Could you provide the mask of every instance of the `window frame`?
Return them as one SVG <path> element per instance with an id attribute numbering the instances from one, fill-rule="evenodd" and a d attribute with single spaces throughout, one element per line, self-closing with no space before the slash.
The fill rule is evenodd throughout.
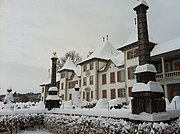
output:
<path id="1" fill-rule="evenodd" d="M 107 76 L 106 78 L 107 75 L 106 74 L 102 74 L 102 85 L 107 84 Z"/>
<path id="2" fill-rule="evenodd" d="M 111 89 L 110 91 L 111 95 L 110 93 L 111 96 L 111 99 L 115 99 L 116 97 L 116 89 Z"/>
<path id="3" fill-rule="evenodd" d="M 116 83 L 116 82 L 115 78 L 116 80 L 115 73 L 116 72 L 111 72 L 110 75 L 110 83 L 113 84 L 111 83 Z"/>

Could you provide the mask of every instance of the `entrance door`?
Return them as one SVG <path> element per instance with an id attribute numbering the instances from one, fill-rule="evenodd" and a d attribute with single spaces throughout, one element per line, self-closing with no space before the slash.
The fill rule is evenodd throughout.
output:
<path id="1" fill-rule="evenodd" d="M 89 87 L 85 89 L 86 95 L 86 101 L 90 101 L 90 93 L 91 89 Z"/>
<path id="2" fill-rule="evenodd" d="M 86 101 L 90 101 L 90 92 L 86 92 Z"/>

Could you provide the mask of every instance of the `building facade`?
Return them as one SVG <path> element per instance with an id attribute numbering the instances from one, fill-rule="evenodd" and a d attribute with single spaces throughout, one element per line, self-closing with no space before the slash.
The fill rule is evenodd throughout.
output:
<path id="1" fill-rule="evenodd" d="M 81 94 L 81 99 L 88 101 L 103 99 L 114 99 L 119 98 L 123 101 L 128 102 L 131 98 L 131 94 L 132 88 L 136 81 L 134 72 L 136 68 L 139 64 L 139 52 L 138 43 L 137 30 L 135 27 L 132 34 L 126 43 L 122 45 L 119 49 L 114 48 L 112 44 L 107 40 L 101 45 L 86 59 L 77 64 L 78 66 L 73 64 L 69 57 L 64 66 L 57 72 L 60 74 L 59 89 L 59 96 L 65 101 L 72 100 L 75 86 L 77 84 L 79 85 Z M 175 96 L 180 94 L 180 38 L 178 38 L 162 43 L 157 44 L 153 42 L 150 37 L 150 46 L 153 46 L 150 56 L 151 56 L 151 60 L 157 70 L 156 80 L 161 84 L 163 88 L 165 93 L 165 97 L 171 100 Z"/>

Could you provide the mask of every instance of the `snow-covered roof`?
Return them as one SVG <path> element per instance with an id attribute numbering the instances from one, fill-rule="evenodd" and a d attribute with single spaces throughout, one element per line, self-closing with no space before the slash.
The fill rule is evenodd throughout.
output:
<path id="1" fill-rule="evenodd" d="M 159 44 L 155 46 L 151 52 L 151 56 L 153 56 L 169 52 L 180 49 L 180 37 L 173 39 Z"/>
<path id="2" fill-rule="evenodd" d="M 161 86 L 158 82 L 150 81 L 146 84 L 144 83 L 135 83 L 132 89 L 132 92 L 142 92 L 146 91 L 155 92 L 163 92 L 163 88 Z"/>
<path id="3" fill-rule="evenodd" d="M 121 66 L 124 65 L 124 53 L 122 52 L 120 52 L 120 54 L 116 56 L 111 58 L 110 60 L 117 66 Z"/>
<path id="4" fill-rule="evenodd" d="M 108 60 L 114 57 L 119 55 L 121 53 L 113 46 L 112 45 L 109 41 L 107 41 L 102 45 L 101 45 L 96 49 L 95 50 L 88 58 L 80 62 L 79 64 L 89 60 L 97 58 L 95 59 L 101 59 Z"/>
<path id="5" fill-rule="evenodd" d="M 145 64 L 143 65 L 138 65 L 136 68 L 135 74 L 145 72 L 150 72 L 157 73 L 157 71 L 153 64 Z"/>
<path id="6" fill-rule="evenodd" d="M 72 61 L 70 57 L 69 56 L 65 63 L 63 67 L 59 70 L 58 71 L 60 72 L 64 70 L 69 70 L 74 71 L 77 76 L 80 76 L 81 74 L 81 66 L 76 66 Z"/>
<path id="7" fill-rule="evenodd" d="M 137 33 L 137 28 L 135 25 L 132 29 L 131 33 L 130 34 L 130 35 L 127 40 L 121 47 L 121 48 L 125 46 L 129 45 L 138 41 L 138 33 L 137 35 L 138 31 Z"/>
<path id="8" fill-rule="evenodd" d="M 127 40 L 120 48 L 122 48 L 136 42 L 138 42 L 138 36 L 137 25 L 136 25 L 130 29 L 132 29 L 132 30 Z M 149 35 L 149 40 L 150 42 L 154 42 L 153 38 Z"/>

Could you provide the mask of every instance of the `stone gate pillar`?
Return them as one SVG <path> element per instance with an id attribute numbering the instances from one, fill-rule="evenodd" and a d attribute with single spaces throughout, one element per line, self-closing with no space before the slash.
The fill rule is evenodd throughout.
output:
<path id="1" fill-rule="evenodd" d="M 52 67 L 51 71 L 52 69 L 51 78 L 51 85 L 48 91 L 48 95 L 46 99 L 46 103 L 45 107 L 49 110 L 51 110 L 53 108 L 59 108 L 60 106 L 60 99 L 58 95 L 58 90 L 56 86 L 56 69 L 57 59 L 58 59 L 56 55 L 56 52 L 54 52 L 53 55 L 52 59 L 51 57 L 52 63 Z"/>
<path id="2" fill-rule="evenodd" d="M 140 3 L 133 9 L 135 10 L 137 15 L 138 39 L 139 59 L 139 65 L 136 69 L 135 74 L 137 77 L 137 83 L 135 83 L 132 89 L 132 95 L 133 99 L 131 100 L 132 110 L 132 115 L 131 119 L 139 120 L 156 121 L 169 120 L 169 118 L 166 112 L 165 113 L 166 109 L 165 103 L 164 94 L 163 90 L 161 86 L 156 80 L 155 76 L 157 72 L 156 69 L 152 63 L 151 65 L 151 60 L 150 53 L 154 46 L 149 41 L 148 30 L 146 13 L 148 9 L 149 8 L 147 3 L 143 0 L 142 0 L 138 2 Z M 144 119 L 143 116 L 139 116 L 143 113 L 147 113 L 149 115 L 147 119 Z M 157 112 L 159 117 L 157 119 Z"/>

